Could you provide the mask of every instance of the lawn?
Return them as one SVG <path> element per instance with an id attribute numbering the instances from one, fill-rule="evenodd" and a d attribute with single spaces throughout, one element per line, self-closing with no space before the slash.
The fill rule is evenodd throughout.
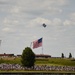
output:
<path id="1" fill-rule="evenodd" d="M 63 58 L 50 58 L 46 59 L 36 59 L 36 62 L 34 63 L 38 64 L 42 64 L 53 65 L 60 65 L 71 66 L 75 66 L 75 59 L 73 62 L 73 59 Z"/>
<path id="2" fill-rule="evenodd" d="M 75 66 L 75 59 L 61 58 L 38 58 L 38 60 L 37 58 L 35 64 L 38 65 L 36 64 L 41 65 L 56 65 L 69 66 Z M 10 58 L 2 58 L 0 59 L 0 63 L 14 64 L 21 64 L 21 58 L 20 57 L 16 58 L 8 57 Z"/>

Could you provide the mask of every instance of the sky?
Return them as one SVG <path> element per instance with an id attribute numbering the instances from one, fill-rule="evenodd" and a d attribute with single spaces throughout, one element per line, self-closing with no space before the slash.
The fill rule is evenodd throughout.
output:
<path id="1" fill-rule="evenodd" d="M 70 52 L 74 58 L 75 56 L 75 0 L 0 0 L 0 38 L 1 42 L 0 49 L 0 54 L 6 53 L 9 54 L 13 54 L 17 55 L 18 54 L 22 54 L 23 50 L 27 47 L 30 47 L 30 44 L 31 46 L 31 48 L 35 54 L 42 54 L 42 47 L 43 49 L 43 54 L 48 54 L 52 56 L 53 57 L 61 57 L 61 53 L 64 53 L 65 58 L 66 57 L 70 56 L 69 55 Z M 35 49 L 33 49 L 33 44 L 31 45 L 31 41 L 32 42 L 40 38 L 43 37 L 43 43 L 42 41 L 43 46 Z M 44 22 L 47 26 L 44 28 L 42 25 Z"/>

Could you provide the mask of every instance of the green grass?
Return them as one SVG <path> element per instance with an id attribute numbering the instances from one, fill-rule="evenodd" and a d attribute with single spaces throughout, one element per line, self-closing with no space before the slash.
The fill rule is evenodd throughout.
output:
<path id="1" fill-rule="evenodd" d="M 62 65 L 71 66 L 75 66 L 75 61 L 71 61 L 73 60 L 71 59 L 64 58 L 66 59 L 60 58 L 50 58 L 48 59 L 36 59 L 36 64 L 42 64 L 55 65 Z"/>
<path id="2" fill-rule="evenodd" d="M 75 61 L 73 61 L 70 59 L 63 59 L 57 58 L 55 59 L 49 59 L 49 63 L 57 64 L 62 65 L 71 66 L 75 66 Z"/>
<path id="3" fill-rule="evenodd" d="M 4 63 L 11 64 L 21 64 L 21 58 L 14 58 L 14 59 L 2 58 L 1 60 L 0 58 L 0 63 Z"/>
<path id="4" fill-rule="evenodd" d="M 40 58 L 38 60 L 37 58 L 35 64 L 38 65 L 57 65 L 55 66 L 60 65 L 65 66 L 63 65 L 68 66 L 75 66 L 75 59 L 71 60 L 73 59 L 61 58 L 42 58 L 44 59 Z M 21 64 L 21 58 L 16 58 L 12 59 L 6 58 L 2 58 L 1 60 L 0 58 L 0 63 L 15 64 Z"/>

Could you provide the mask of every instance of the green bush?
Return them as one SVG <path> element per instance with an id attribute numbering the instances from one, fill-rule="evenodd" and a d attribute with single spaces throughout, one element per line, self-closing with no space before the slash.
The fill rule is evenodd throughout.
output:
<path id="1" fill-rule="evenodd" d="M 27 47 L 23 50 L 22 57 L 21 56 L 22 60 L 21 61 L 23 66 L 26 67 L 30 67 L 34 66 L 35 60 L 35 55 L 31 49 L 32 48 Z"/>

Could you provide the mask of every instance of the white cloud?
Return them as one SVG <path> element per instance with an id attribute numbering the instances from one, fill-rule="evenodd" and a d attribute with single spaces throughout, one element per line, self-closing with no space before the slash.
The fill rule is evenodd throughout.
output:
<path id="1" fill-rule="evenodd" d="M 51 26 L 51 21 L 47 19 L 39 17 L 38 18 L 31 20 L 28 25 L 30 25 L 27 27 L 34 27 L 32 26 L 42 25 L 43 23 L 50 24 Z"/>
<path id="2" fill-rule="evenodd" d="M 62 22 L 61 19 L 58 18 L 54 18 L 52 22 L 52 25 L 61 25 Z"/>
<path id="3" fill-rule="evenodd" d="M 33 0 L 29 1 L 29 0 L 28 1 L 24 0 L 20 1 L 15 1 L 14 5 L 15 4 L 16 5 L 12 6 L 11 7 L 9 10 L 11 14 L 16 14 L 23 15 L 21 14 L 26 14 L 30 15 L 28 14 L 39 16 L 45 14 L 46 16 L 49 12 L 50 15 L 62 13 L 63 9 L 62 11 L 61 6 L 65 6 L 63 5 L 67 3 L 67 0 L 45 0 L 41 1 L 43 0 L 39 1 L 41 0 L 37 1 Z"/>
<path id="4" fill-rule="evenodd" d="M 11 23 L 10 22 L 6 17 L 3 21 L 4 25 L 5 24 Z"/>
<path id="5" fill-rule="evenodd" d="M 18 25 L 19 21 L 18 23 L 18 20 L 15 20 L 10 18 L 6 18 L 3 20 L 3 24 L 7 26 L 16 25 Z"/>
<path id="6" fill-rule="evenodd" d="M 17 14 L 21 12 L 21 8 L 18 6 L 14 6 L 10 9 L 10 13 L 15 14 Z"/>
<path id="7" fill-rule="evenodd" d="M 65 25 L 66 25 L 70 26 L 75 25 L 75 21 L 70 20 L 66 20 L 62 23 Z"/>
<path id="8" fill-rule="evenodd" d="M 70 13 L 68 16 L 70 17 L 64 21 L 63 24 L 66 25 L 70 25 L 68 26 L 75 25 L 75 13 Z"/>
<path id="9" fill-rule="evenodd" d="M 68 0 L 45 0 L 43 1 L 44 5 L 42 6 L 51 6 L 49 5 L 54 6 L 63 6 L 67 4 L 68 2 Z"/>
<path id="10" fill-rule="evenodd" d="M 61 6 L 62 4 L 62 6 L 68 4 L 69 1 L 67 0 L 54 0 L 58 3 L 57 4 Z"/>
<path id="11" fill-rule="evenodd" d="M 41 25 L 44 23 L 48 25 L 55 25 L 55 26 L 63 24 L 62 23 L 62 22 L 60 18 L 55 18 L 52 20 L 51 20 L 44 18 L 39 17 L 35 19 L 34 19 L 29 22 L 28 27 L 32 27 L 36 26 Z"/>
<path id="12" fill-rule="evenodd" d="M 67 26 L 65 25 L 70 26 L 75 25 L 75 21 L 71 20 L 66 20 L 63 22 L 63 25 Z"/>
<path id="13" fill-rule="evenodd" d="M 65 25 L 71 25 L 71 21 L 70 20 L 66 20 L 62 23 Z"/>
<path id="14" fill-rule="evenodd" d="M 51 14 L 49 15 L 59 14 L 63 12 L 63 10 L 57 7 L 48 7 L 44 13 L 42 14 L 44 15 Z"/>
<path id="15" fill-rule="evenodd" d="M 13 32 L 15 31 L 10 28 L 6 27 L 1 30 L 4 32 Z"/>
<path id="16" fill-rule="evenodd" d="M 0 0 L 0 3 L 3 4 L 7 3 L 9 0 Z"/>
<path id="17" fill-rule="evenodd" d="M 73 13 L 70 14 L 70 19 L 75 21 L 75 12 Z"/>

